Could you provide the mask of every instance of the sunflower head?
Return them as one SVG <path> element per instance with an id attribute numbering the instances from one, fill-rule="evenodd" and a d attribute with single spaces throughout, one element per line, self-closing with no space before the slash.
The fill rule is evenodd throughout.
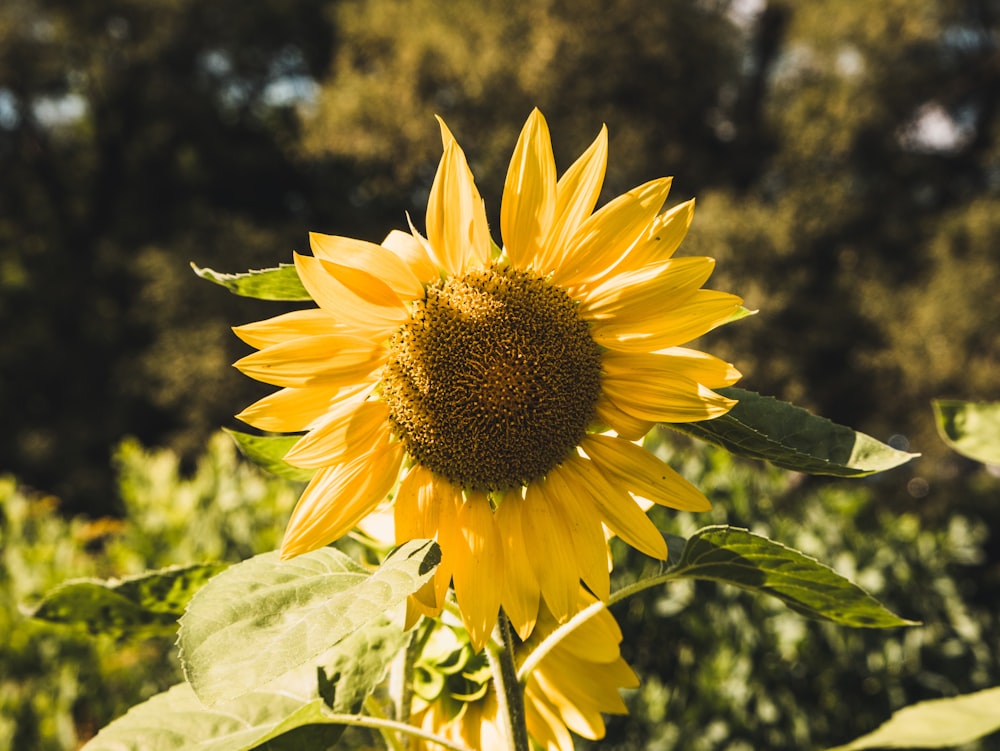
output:
<path id="1" fill-rule="evenodd" d="M 295 255 L 297 274 L 318 306 L 235 329 L 257 352 L 236 363 L 247 375 L 281 387 L 240 414 L 261 430 L 304 433 L 285 458 L 295 466 L 317 470 L 293 513 L 281 550 L 286 558 L 327 544 L 349 531 L 393 493 L 396 543 L 417 537 L 438 539 L 443 555 L 433 582 L 411 602 L 412 612 L 437 613 L 452 587 L 474 647 L 485 645 L 502 604 L 522 639 L 531 635 L 542 604 L 559 621 L 574 613 L 580 582 L 601 599 L 609 596 L 607 530 L 645 553 L 663 559 L 668 554 L 663 538 L 643 512 L 651 502 L 686 511 L 706 510 L 709 501 L 663 462 L 634 443 L 659 422 L 690 422 L 722 416 L 735 403 L 712 390 L 733 384 L 740 375 L 730 364 L 682 345 L 741 315 L 739 297 L 702 288 L 715 266 L 711 259 L 673 257 L 693 217 L 693 200 L 662 211 L 672 181 L 665 177 L 639 186 L 595 210 L 606 166 L 607 136 L 604 128 L 581 157 L 557 178 L 547 124 L 537 109 L 531 114 L 514 149 L 501 203 L 502 250 L 491 240 L 485 210 L 463 151 L 442 121 L 443 154 L 428 200 L 425 234 L 393 232 L 379 245 L 337 236 L 310 234 L 313 255 Z"/>
<path id="2" fill-rule="evenodd" d="M 456 486 L 491 491 L 520 487 L 542 478 L 577 448 L 594 416 L 600 389 L 601 354 L 584 321 L 577 315 L 577 305 L 564 291 L 537 276 L 508 267 L 489 266 L 428 286 L 423 299 L 414 303 L 411 319 L 394 334 L 382 378 L 381 396 L 387 404 L 394 433 L 404 445 L 409 456 Z"/>

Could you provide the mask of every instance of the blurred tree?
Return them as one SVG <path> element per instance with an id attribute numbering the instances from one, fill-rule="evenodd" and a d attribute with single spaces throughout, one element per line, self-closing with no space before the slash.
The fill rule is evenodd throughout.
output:
<path id="1" fill-rule="evenodd" d="M 896 433 L 940 459 L 926 403 L 941 394 L 987 399 L 1000 396 L 1000 384 L 988 374 L 1000 365 L 1000 298 L 995 294 L 997 225 L 987 218 L 997 199 L 996 91 L 1000 89 L 997 2 L 885 2 L 876 10 L 862 2 L 824 2 L 784 6 L 788 20 L 780 54 L 773 59 L 763 109 L 763 127 L 777 147 L 748 191 L 708 191 L 691 248 L 720 258 L 719 280 L 732 287 L 752 276 L 756 290 L 749 297 L 762 308 L 761 318 L 732 340 L 734 355 L 757 384 L 886 438 Z"/>
<path id="2" fill-rule="evenodd" d="M 668 166 L 684 176 L 678 188 L 686 196 L 711 184 L 725 184 L 732 173 L 725 143 L 711 123 L 727 88 L 737 84 L 742 38 L 739 28 L 722 12 L 725 4 L 688 0 L 651 4 L 631 0 L 521 3 L 514 0 L 440 3 L 429 0 L 347 0 L 332 7 L 340 39 L 329 73 L 323 81 L 317 108 L 306 120 L 306 148 L 312 153 L 358 158 L 367 175 L 359 187 L 359 201 L 394 189 L 403 201 L 428 189 L 441 149 L 432 116 L 441 115 L 466 150 L 489 210 L 498 217 L 499 197 L 510 154 L 520 128 L 532 107 L 542 108 L 553 131 L 557 162 L 564 168 L 591 142 L 604 122 L 609 125 L 611 155 L 607 181 L 608 196 L 626 190 L 637 182 L 660 176 Z"/>
<path id="3" fill-rule="evenodd" d="M 66 498 L 70 508 L 107 501 L 109 448 L 123 433 L 188 451 L 260 391 L 226 366 L 240 351 L 226 327 L 261 315 L 260 305 L 229 297 L 189 277 L 187 260 L 232 271 L 284 261 L 312 229 L 378 240 L 410 212 L 419 227 L 440 147 L 431 116 L 442 114 L 468 152 L 495 226 L 509 151 L 530 108 L 538 105 L 548 116 L 563 169 L 607 122 L 612 147 L 605 199 L 661 174 L 675 174 L 675 199 L 699 196 L 696 224 L 684 250 L 720 259 L 714 286 L 740 291 L 761 314 L 712 337 L 747 374 L 746 386 L 792 400 L 885 439 L 895 434 L 929 454 L 937 447 L 926 403 L 933 396 L 1000 399 L 996 265 L 998 172 L 996 91 L 1000 89 L 998 0 L 889 0 L 876 8 L 862 0 L 823 0 L 805 5 L 778 0 L 680 0 L 652 4 L 631 0 L 454 0 L 359 0 L 238 3 L 11 0 L 0 8 L 0 322 L 0 409 L 9 427 L 0 440 L 0 465 Z"/>
<path id="4" fill-rule="evenodd" d="M 367 173 L 355 196 L 360 204 L 394 192 L 416 208 L 430 181 L 439 145 L 429 118 L 440 113 L 465 147 L 494 220 L 509 151 L 528 109 L 537 104 L 549 119 L 562 169 L 591 140 L 600 122 L 608 122 L 612 144 L 605 198 L 664 172 L 676 175 L 674 196 L 700 198 L 694 229 L 684 250 L 719 258 L 715 286 L 741 292 L 761 316 L 712 335 L 746 373 L 746 386 L 795 401 L 838 420 L 946 459 L 932 428 L 928 400 L 939 395 L 987 399 L 1000 397 L 1000 384 L 993 375 L 1000 364 L 1000 296 L 995 294 L 997 224 L 988 218 L 998 195 L 997 92 L 1000 88 L 997 1 L 893 0 L 875 7 L 862 0 L 715 2 L 684 0 L 650 5 L 628 0 L 524 3 L 507 1 L 435 3 L 430 0 L 345 0 L 332 7 L 341 40 L 306 126 L 305 147 L 313 153 L 357 157 Z"/>
<path id="5" fill-rule="evenodd" d="M 321 192 L 312 185 L 325 166 L 299 163 L 290 151 L 298 136 L 292 105 L 327 61 L 331 40 L 318 3 L 305 0 L 260 3 L 108 0 L 99 3 L 11 0 L 0 7 L 0 286 L 0 410 L 7 428 L 0 438 L 1 465 L 35 485 L 63 496 L 71 510 L 107 511 L 112 497 L 109 464 L 111 448 L 124 433 L 187 450 L 201 447 L 208 432 L 231 415 L 239 402 L 219 399 L 223 392 L 248 393 L 247 384 L 227 367 L 236 353 L 227 326 L 255 313 L 193 279 L 187 262 L 241 267 L 270 264 L 303 239 Z"/>

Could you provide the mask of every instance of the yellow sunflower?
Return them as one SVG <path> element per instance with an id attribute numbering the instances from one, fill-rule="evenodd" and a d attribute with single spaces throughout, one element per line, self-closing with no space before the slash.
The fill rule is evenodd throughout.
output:
<path id="1" fill-rule="evenodd" d="M 606 734 L 602 713 L 626 715 L 627 709 L 618 690 L 638 687 L 638 678 L 620 655 L 621 632 L 615 620 L 606 609 L 601 609 L 596 615 L 583 622 L 541 659 L 526 681 L 524 695 L 525 720 L 528 734 L 537 746 L 548 751 L 572 751 L 574 747 L 571 732 L 591 740 L 599 740 Z M 466 658 L 461 648 L 461 636 L 444 625 L 438 625 L 432 639 L 438 641 L 437 650 L 443 658 L 434 681 L 428 681 L 437 695 L 420 697 L 419 688 L 411 720 L 415 726 L 472 749 L 493 749 L 510 748 L 505 717 L 501 714 L 492 682 L 481 657 Z M 520 665 L 559 624 L 543 604 L 540 612 L 539 623 L 529 641 L 515 648 L 515 661 Z M 593 595 L 581 590 L 577 605 L 581 610 L 594 602 Z M 422 751 L 438 750 L 440 745 L 422 742 L 417 747 Z M 434 665 L 427 665 L 424 669 L 434 674 Z"/>
<path id="2" fill-rule="evenodd" d="M 709 257 L 672 257 L 693 218 L 693 200 L 661 213 L 671 178 L 652 180 L 594 210 L 605 177 L 607 129 L 558 180 L 546 121 L 535 109 L 520 134 L 504 185 L 500 221 L 503 249 L 491 241 L 486 213 L 463 152 L 442 120 L 443 155 L 429 195 L 425 233 L 393 231 L 381 245 L 338 236 L 310 234 L 313 256 L 294 255 L 298 276 L 318 306 L 239 327 L 235 333 L 258 351 L 235 363 L 248 376 L 283 388 L 250 406 L 238 417 L 267 432 L 306 432 L 284 459 L 292 465 L 317 470 L 292 514 L 281 548 L 287 558 L 327 545 L 353 528 L 393 491 L 396 539 L 437 538 L 443 556 L 433 582 L 411 602 L 414 612 L 437 613 L 451 584 L 474 646 L 485 645 L 501 605 L 522 639 L 533 630 L 541 599 L 559 622 L 574 613 L 580 580 L 602 600 L 609 592 L 607 534 L 613 534 L 652 557 L 666 559 L 664 539 L 642 510 L 650 501 L 681 510 L 708 510 L 708 500 L 664 463 L 635 443 L 657 422 L 693 422 L 725 414 L 735 403 L 711 390 L 735 383 L 740 373 L 721 359 L 680 346 L 741 315 L 741 298 L 702 287 L 715 266 Z"/>

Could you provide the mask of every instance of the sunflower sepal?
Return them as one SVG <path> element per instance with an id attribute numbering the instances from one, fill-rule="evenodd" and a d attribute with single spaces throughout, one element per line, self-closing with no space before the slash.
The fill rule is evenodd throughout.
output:
<path id="1" fill-rule="evenodd" d="M 229 273 L 219 272 L 209 268 L 200 267 L 191 261 L 191 267 L 197 276 L 224 287 L 236 295 L 271 301 L 312 301 L 311 297 L 301 281 L 293 264 L 280 264 L 276 267 L 237 273 Z"/>
<path id="2" fill-rule="evenodd" d="M 297 482 L 309 482 L 315 473 L 315 469 L 306 469 L 293 466 L 284 460 L 284 456 L 300 439 L 302 435 L 255 435 L 231 429 L 222 429 L 233 439 L 244 458 L 273 475 Z"/>

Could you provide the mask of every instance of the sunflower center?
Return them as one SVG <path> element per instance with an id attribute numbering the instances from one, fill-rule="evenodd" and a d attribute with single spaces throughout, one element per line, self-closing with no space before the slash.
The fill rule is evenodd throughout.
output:
<path id="1" fill-rule="evenodd" d="M 389 407 L 393 430 L 414 459 L 457 485 L 483 490 L 499 490 L 526 484 L 541 477 L 565 459 L 583 437 L 600 393 L 600 353 L 585 322 L 578 316 L 576 303 L 562 290 L 528 273 L 494 266 L 428 286 L 424 299 L 416 304 L 410 321 L 395 334 L 383 378 L 382 395 Z"/>

